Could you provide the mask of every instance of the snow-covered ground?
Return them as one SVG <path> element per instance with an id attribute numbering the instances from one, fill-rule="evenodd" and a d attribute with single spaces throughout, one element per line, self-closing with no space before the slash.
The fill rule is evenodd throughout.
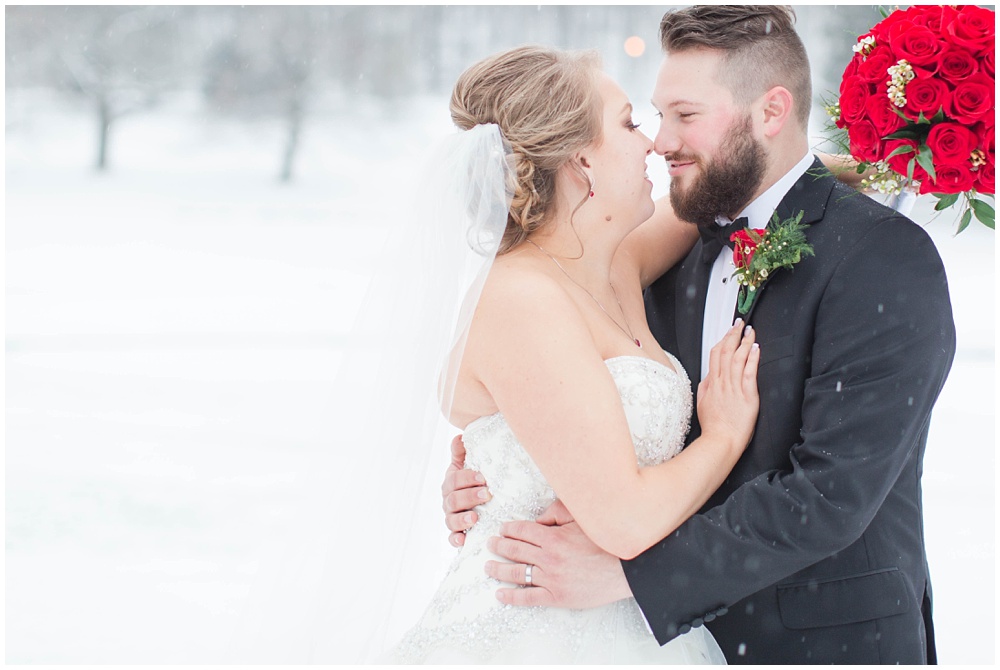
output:
<path id="1" fill-rule="evenodd" d="M 275 180 L 282 137 L 276 124 L 239 125 L 208 119 L 193 105 L 122 119 L 113 139 L 110 174 L 91 172 L 93 119 L 84 112 L 53 107 L 24 110 L 8 97 L 6 158 L 6 661 L 14 663 L 193 663 L 222 661 L 258 564 L 260 531 L 296 503 L 296 487 L 315 452 L 336 439 L 326 411 L 345 390 L 334 387 L 342 336 L 360 302 L 370 266 L 397 220 L 398 201 L 424 146 L 449 128 L 444 100 L 410 101 L 396 117 L 367 110 L 314 120 L 305 133 L 296 182 L 282 186 Z M 933 573 L 939 655 L 945 663 L 991 663 L 995 657 L 995 234 L 977 225 L 953 238 L 951 216 L 926 224 L 947 264 L 959 337 L 958 356 L 934 415 L 924 474 L 927 545 Z M 667 182 L 660 162 L 649 161 L 661 194 Z M 931 204 L 920 201 L 913 218 L 927 223 Z"/>

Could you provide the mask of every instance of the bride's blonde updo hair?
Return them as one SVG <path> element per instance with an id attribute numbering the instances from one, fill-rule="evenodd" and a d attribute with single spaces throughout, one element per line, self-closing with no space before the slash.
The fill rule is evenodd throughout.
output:
<path id="1" fill-rule="evenodd" d="M 493 55 L 471 66 L 459 78 L 453 90 L 450 105 L 452 119 L 459 128 L 466 130 L 480 124 L 496 123 L 512 149 L 516 168 L 516 182 L 505 231 L 498 253 L 505 253 L 543 225 L 555 205 L 556 173 L 578 151 L 600 140 L 602 135 L 601 102 L 597 89 L 596 75 L 600 67 L 599 57 L 592 51 L 565 51 L 535 46 L 523 46 Z"/>

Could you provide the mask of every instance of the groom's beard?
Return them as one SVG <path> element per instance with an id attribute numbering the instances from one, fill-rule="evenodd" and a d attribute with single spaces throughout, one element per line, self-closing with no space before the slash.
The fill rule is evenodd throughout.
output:
<path id="1" fill-rule="evenodd" d="M 683 190 L 678 181 L 672 181 L 670 187 L 670 202 L 679 219 L 700 225 L 710 225 L 715 223 L 718 215 L 734 217 L 751 201 L 763 178 L 766 165 L 766 155 L 763 147 L 752 135 L 752 120 L 748 115 L 730 127 L 720 146 L 726 149 L 706 164 L 697 157 L 670 153 L 665 156 L 667 161 L 696 161 L 701 167 L 700 174 Z"/>

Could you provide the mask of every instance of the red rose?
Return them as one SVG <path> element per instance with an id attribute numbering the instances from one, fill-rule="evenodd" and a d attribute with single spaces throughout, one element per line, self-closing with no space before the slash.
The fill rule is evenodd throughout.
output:
<path id="1" fill-rule="evenodd" d="M 852 156 L 863 162 L 873 162 L 880 159 L 881 152 L 881 142 L 879 133 L 869 120 L 861 120 L 850 127 L 848 132 L 849 138 L 849 149 Z"/>
<path id="2" fill-rule="evenodd" d="M 896 108 L 885 95 L 873 95 L 867 99 L 865 106 L 865 110 L 869 119 L 879 135 L 879 137 L 884 137 L 894 132 L 902 127 L 906 122 L 892 110 Z"/>
<path id="3" fill-rule="evenodd" d="M 893 50 L 899 59 L 906 59 L 911 65 L 919 66 L 930 71 L 936 71 L 938 58 L 945 45 L 931 30 L 921 26 L 897 24 L 893 28 L 891 36 Z"/>
<path id="4" fill-rule="evenodd" d="M 936 168 L 936 178 L 928 191 L 924 191 L 922 184 L 921 192 L 946 193 L 960 193 L 972 189 L 976 179 L 969 166 L 965 165 L 943 165 Z"/>
<path id="5" fill-rule="evenodd" d="M 841 113 L 841 119 L 847 124 L 852 124 L 857 121 L 864 115 L 865 107 L 865 102 L 871 93 L 868 84 L 857 75 L 844 80 L 841 89 L 840 103 Z"/>
<path id="6" fill-rule="evenodd" d="M 909 11 L 914 24 L 924 26 L 937 34 L 942 34 L 945 28 L 954 18 L 956 11 L 952 6 L 931 5 L 929 6 L 919 6 L 911 7 Z"/>
<path id="7" fill-rule="evenodd" d="M 995 127 L 992 122 L 995 120 L 990 118 L 991 123 L 988 125 L 982 123 L 975 126 L 972 130 L 976 136 L 976 147 L 984 153 L 984 157 L 987 163 L 991 165 L 995 164 Z"/>
<path id="8" fill-rule="evenodd" d="M 886 159 L 891 169 L 903 176 L 907 176 L 909 162 L 916 158 L 916 141 L 906 139 L 902 140 L 886 140 L 883 152 L 887 156 L 901 146 L 908 146 L 914 148 L 914 151 L 897 155 Z M 925 170 L 918 164 L 914 163 L 913 179 L 923 182 L 928 176 Z"/>
<path id="9" fill-rule="evenodd" d="M 906 86 L 905 93 L 907 101 L 904 110 L 913 120 L 917 119 L 919 113 L 923 113 L 926 118 L 931 118 L 950 101 L 951 93 L 949 87 L 941 80 L 935 77 L 926 79 L 920 78 L 913 80 Z"/>
<path id="10" fill-rule="evenodd" d="M 939 28 L 940 25 L 940 7 L 937 7 L 935 12 L 932 7 L 919 8 L 925 11 L 911 11 L 918 7 L 912 7 L 907 10 L 909 19 L 916 25 L 926 27 L 932 31 L 936 31 L 934 26 L 935 22 Z"/>
<path id="11" fill-rule="evenodd" d="M 995 12 L 972 5 L 965 5 L 959 10 L 954 20 L 947 27 L 946 33 L 953 43 L 970 49 L 975 55 L 988 50 L 993 50 L 995 37 Z"/>
<path id="12" fill-rule="evenodd" d="M 985 194 L 995 194 L 995 168 L 993 163 L 988 163 L 983 165 L 977 170 L 975 188 L 979 192 Z"/>
<path id="13" fill-rule="evenodd" d="M 758 245 L 753 239 L 747 229 L 743 229 L 732 234 L 730 238 L 735 244 L 733 251 L 733 262 L 738 269 L 748 268 Z M 766 229 L 755 229 L 752 231 L 762 236 L 766 233 Z"/>
<path id="14" fill-rule="evenodd" d="M 902 22 L 911 23 L 907 17 L 907 11 L 896 10 L 887 17 L 873 27 L 870 34 L 876 38 L 876 44 L 881 44 L 888 43 L 890 31 L 897 23 Z"/>
<path id="15" fill-rule="evenodd" d="M 939 123 L 933 125 L 928 135 L 926 142 L 932 153 L 935 169 L 942 165 L 951 164 L 963 164 L 968 162 L 972 151 L 976 148 L 977 138 L 973 132 L 964 126 L 953 123 Z"/>
<path id="16" fill-rule="evenodd" d="M 966 79 L 977 72 L 979 68 L 977 61 L 967 50 L 950 46 L 941 55 L 939 70 L 939 74 L 949 81 L 953 83 Z"/>
<path id="17" fill-rule="evenodd" d="M 864 81 L 874 83 L 884 83 L 889 79 L 888 68 L 896 63 L 896 59 L 888 47 L 876 47 L 859 65 L 857 69 L 857 73 Z"/>
<path id="18" fill-rule="evenodd" d="M 856 54 L 849 62 L 842 76 L 841 87 L 841 92 L 843 92 L 844 82 L 850 77 L 856 75 L 860 65 L 863 60 L 861 54 Z"/>
<path id="19" fill-rule="evenodd" d="M 983 69 L 990 77 L 995 77 L 995 48 L 990 48 L 983 57 L 982 61 Z"/>
<path id="20" fill-rule="evenodd" d="M 946 112 L 952 119 L 961 123 L 972 124 L 988 114 L 993 114 L 995 87 L 995 83 L 992 78 L 980 73 L 958 83 L 949 103 L 946 107 Z"/>
<path id="21" fill-rule="evenodd" d="M 995 115 L 989 114 L 984 117 L 980 122 L 983 127 L 989 128 L 993 128 L 995 124 Z"/>
<path id="22" fill-rule="evenodd" d="M 989 117 L 989 123 L 984 123 L 977 126 L 975 131 L 978 138 L 977 144 L 987 155 L 987 160 L 991 162 L 995 162 L 995 134 L 994 117 Z"/>
<path id="23" fill-rule="evenodd" d="M 904 11 L 899 19 L 882 29 L 882 42 L 893 46 L 894 53 L 895 49 L 894 41 L 907 32 L 913 30 L 918 27 L 913 21 L 908 11 Z"/>

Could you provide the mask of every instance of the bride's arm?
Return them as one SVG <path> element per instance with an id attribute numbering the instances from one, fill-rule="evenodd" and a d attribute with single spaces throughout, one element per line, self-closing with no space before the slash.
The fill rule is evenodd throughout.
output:
<path id="1" fill-rule="evenodd" d="M 632 558 L 667 535 L 698 510 L 724 480 L 749 441 L 756 413 L 756 365 L 759 355 L 749 335 L 740 346 L 741 332 L 735 330 L 712 353 L 715 371 L 724 370 L 699 390 L 699 415 L 702 419 L 703 435 L 669 462 L 640 470 L 618 390 L 592 339 L 582 315 L 560 286 L 529 277 L 511 278 L 487 288 L 481 299 L 466 355 L 472 357 L 472 370 L 492 396 L 513 431 L 584 532 L 601 548 L 621 558 Z"/>

